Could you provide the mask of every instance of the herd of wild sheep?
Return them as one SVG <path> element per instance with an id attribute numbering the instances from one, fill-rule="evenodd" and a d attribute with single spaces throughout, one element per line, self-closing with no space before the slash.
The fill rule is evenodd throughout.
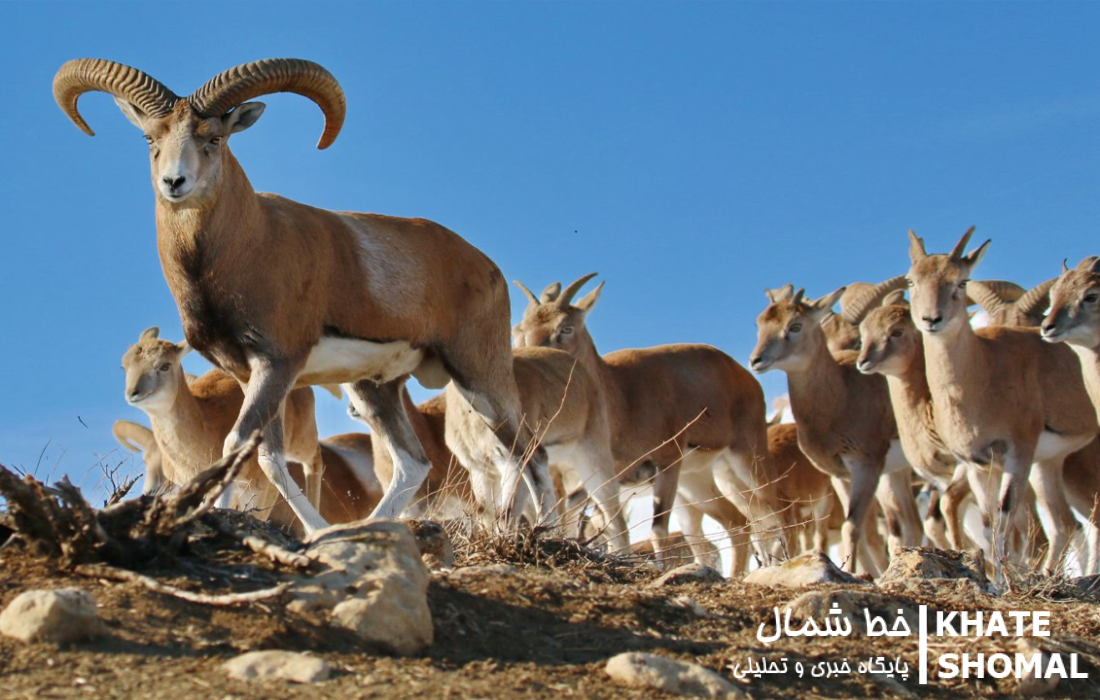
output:
<path id="1" fill-rule="evenodd" d="M 762 388 L 750 372 L 717 348 L 689 343 L 599 354 L 586 325 L 603 283 L 580 295 L 592 275 L 536 293 L 518 284 L 528 303 L 520 322 L 511 328 L 507 283 L 494 263 L 457 234 L 430 221 L 324 210 L 254 190 L 227 140 L 256 123 L 266 107 L 253 99 L 276 92 L 295 92 L 317 103 L 326 121 L 318 148 L 331 146 L 345 121 L 345 95 L 329 71 L 307 60 L 273 58 L 235 66 L 184 98 L 135 68 L 105 60 L 79 59 L 62 65 L 53 82 L 56 101 L 77 127 L 92 135 L 76 104 L 85 91 L 108 92 L 149 144 L 160 262 L 181 316 L 186 342 L 170 342 L 151 327 L 125 352 L 126 400 L 149 415 L 152 429 L 119 420 L 115 437 L 145 458 L 147 493 L 177 487 L 259 430 L 262 446 L 220 504 L 248 509 L 307 535 L 332 523 L 374 517 L 471 515 L 505 525 L 539 522 L 625 552 L 630 546 L 623 495 L 645 486 L 653 491 L 652 544 L 659 558 L 668 555 L 673 506 L 693 557 L 714 565 L 718 550 L 703 533 L 704 514 L 716 520 L 731 540 L 732 574 L 745 572 L 752 554 L 765 563 L 828 546 L 838 525 L 845 566 L 878 574 L 896 545 L 985 548 L 991 561 L 1061 570 L 1071 558 L 1088 574 L 1100 567 L 1100 261 L 1093 257 L 1030 291 L 1009 282 L 970 280 L 989 243 L 966 252 L 972 229 L 946 254 L 934 254 L 910 231 L 908 272 L 878 284 L 854 284 L 813 300 L 789 285 L 768 291 L 749 368 L 786 371 L 793 424 L 768 424 Z M 372 431 L 318 439 L 313 385 L 350 397 L 349 412 Z M 196 379 L 185 374 L 180 361 L 193 347 L 218 368 Z M 416 407 L 404 387 L 409 376 L 443 393 Z M 975 302 L 987 312 L 991 325 L 975 331 L 969 320 Z M 964 513 L 975 506 L 984 527 L 964 528 Z"/>

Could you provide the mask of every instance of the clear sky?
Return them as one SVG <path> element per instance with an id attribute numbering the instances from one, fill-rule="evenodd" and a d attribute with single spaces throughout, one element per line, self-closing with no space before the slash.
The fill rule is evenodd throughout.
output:
<path id="1" fill-rule="evenodd" d="M 1057 273 L 1061 259 L 1100 253 L 1096 232 L 1100 214 L 1100 7 L 1085 3 L 335 3 L 4 3 L 0 4 L 0 130 L 4 142 L 0 271 L 0 462 L 51 473 L 85 478 L 100 457 L 118 460 L 109 425 L 119 417 L 145 420 L 123 400 L 122 353 L 146 326 L 159 325 L 167 338 L 181 339 L 179 319 L 156 258 L 153 200 L 144 141 L 106 95 L 87 95 L 80 106 L 98 136 L 88 139 L 61 114 L 50 93 L 54 72 L 68 58 L 99 57 L 130 63 L 185 95 L 222 69 L 257 58 L 288 56 L 317 60 L 340 80 L 348 96 L 348 121 L 332 149 L 314 149 L 323 121 L 315 105 L 296 95 L 270 96 L 262 121 L 230 143 L 256 188 L 326 207 L 431 218 L 461 233 L 496 261 L 508 279 L 521 279 L 534 289 L 596 270 L 608 284 L 589 324 L 600 351 L 673 342 L 710 342 L 744 363 L 755 339 L 754 318 L 764 306 L 763 288 L 794 282 L 816 297 L 854 280 L 878 281 L 907 269 L 906 229 L 925 235 L 930 250 L 944 251 L 971 223 L 995 242 L 978 273 L 1031 285 Z M 356 429 L 335 400 L 318 398 L 322 435 Z M 769 396 L 785 392 L 785 376 L 776 372 L 762 377 Z M 208 367 L 194 355 L 185 364 L 196 373 Z M 513 320 L 522 312 L 522 296 L 513 294 Z"/>

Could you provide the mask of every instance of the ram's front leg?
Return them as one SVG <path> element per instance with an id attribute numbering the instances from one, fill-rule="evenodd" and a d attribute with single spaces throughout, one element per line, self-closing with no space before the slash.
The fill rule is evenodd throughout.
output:
<path id="1" fill-rule="evenodd" d="M 328 526 L 290 475 L 287 468 L 283 444 L 283 417 L 286 398 L 297 379 L 300 363 L 275 362 L 258 358 L 251 361 L 251 376 L 245 388 L 245 399 L 235 427 L 226 438 L 223 454 L 227 454 L 241 446 L 245 437 L 257 430 L 262 430 L 263 438 L 259 451 L 259 462 L 261 469 L 302 523 L 307 535 Z"/>

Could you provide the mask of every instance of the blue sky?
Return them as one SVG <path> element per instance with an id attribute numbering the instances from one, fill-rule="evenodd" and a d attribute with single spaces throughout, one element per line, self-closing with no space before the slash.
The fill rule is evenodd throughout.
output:
<path id="1" fill-rule="evenodd" d="M 90 139 L 67 122 L 49 90 L 55 70 L 71 57 L 101 57 L 136 65 L 184 95 L 224 68 L 263 57 L 298 56 L 322 63 L 342 82 L 349 104 L 345 129 L 331 150 L 314 149 L 323 122 L 317 108 L 299 96 L 270 96 L 263 120 L 230 143 L 256 188 L 326 207 L 429 217 L 457 231 L 491 256 L 508 276 L 535 288 L 597 270 L 608 284 L 589 325 L 601 351 L 671 342 L 710 342 L 744 363 L 755 339 L 754 318 L 764 306 L 763 288 L 794 281 L 815 297 L 854 280 L 879 280 L 906 270 L 906 229 L 924 234 L 931 250 L 946 250 L 970 223 L 995 242 L 978 272 L 1032 285 L 1056 273 L 1060 260 L 1094 253 L 1099 210 L 1100 8 L 1086 3 L 348 3 L 0 3 L 0 133 L 4 134 L 3 252 L 0 256 L 0 461 L 50 473 L 88 474 L 100 457 L 118 460 L 108 428 L 115 418 L 145 419 L 123 401 L 120 356 L 143 328 L 158 324 L 167 338 L 181 338 L 179 320 L 159 267 L 145 143 L 106 95 L 88 95 L 80 106 L 98 136 Z M 322 435 L 356 429 L 335 400 L 318 398 Z M 769 396 L 785 391 L 783 374 L 762 377 Z M 207 365 L 192 355 L 187 367 L 201 373 Z"/>

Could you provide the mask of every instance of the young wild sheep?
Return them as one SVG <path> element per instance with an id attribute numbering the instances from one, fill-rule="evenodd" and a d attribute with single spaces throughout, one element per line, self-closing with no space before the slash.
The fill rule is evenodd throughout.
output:
<path id="1" fill-rule="evenodd" d="M 89 91 L 108 92 L 149 144 L 160 260 L 190 344 L 245 387 L 245 402 L 223 449 L 232 450 L 255 430 L 263 430 L 259 464 L 311 533 L 327 524 L 288 476 L 283 446 L 283 405 L 292 388 L 314 384 L 343 383 L 362 414 L 393 457 L 396 475 L 374 515 L 394 518 L 406 507 L 430 468 L 401 405 L 401 389 L 409 374 L 437 389 L 452 379 L 462 400 L 491 428 L 493 439 L 477 445 L 504 476 L 505 514 L 511 517 L 527 503 L 517 485 L 524 480 L 541 516 L 550 515 L 554 500 L 543 453 L 535 449 L 528 463 L 520 462 L 532 437 L 520 424 L 518 399 L 511 363 L 508 292 L 497 265 L 454 232 L 427 220 L 322 210 L 270 194 L 257 194 L 228 146 L 229 137 L 254 125 L 266 106 L 247 100 L 277 92 L 294 92 L 315 101 L 327 120 L 318 148 L 331 146 L 342 126 L 346 109 L 344 93 L 330 72 L 313 62 L 295 59 L 268 59 L 240 65 L 221 73 L 184 99 L 142 71 L 106 60 L 80 59 L 63 64 L 54 80 L 54 97 L 67 116 L 85 133 L 94 134 L 76 109 L 78 97 Z"/>

